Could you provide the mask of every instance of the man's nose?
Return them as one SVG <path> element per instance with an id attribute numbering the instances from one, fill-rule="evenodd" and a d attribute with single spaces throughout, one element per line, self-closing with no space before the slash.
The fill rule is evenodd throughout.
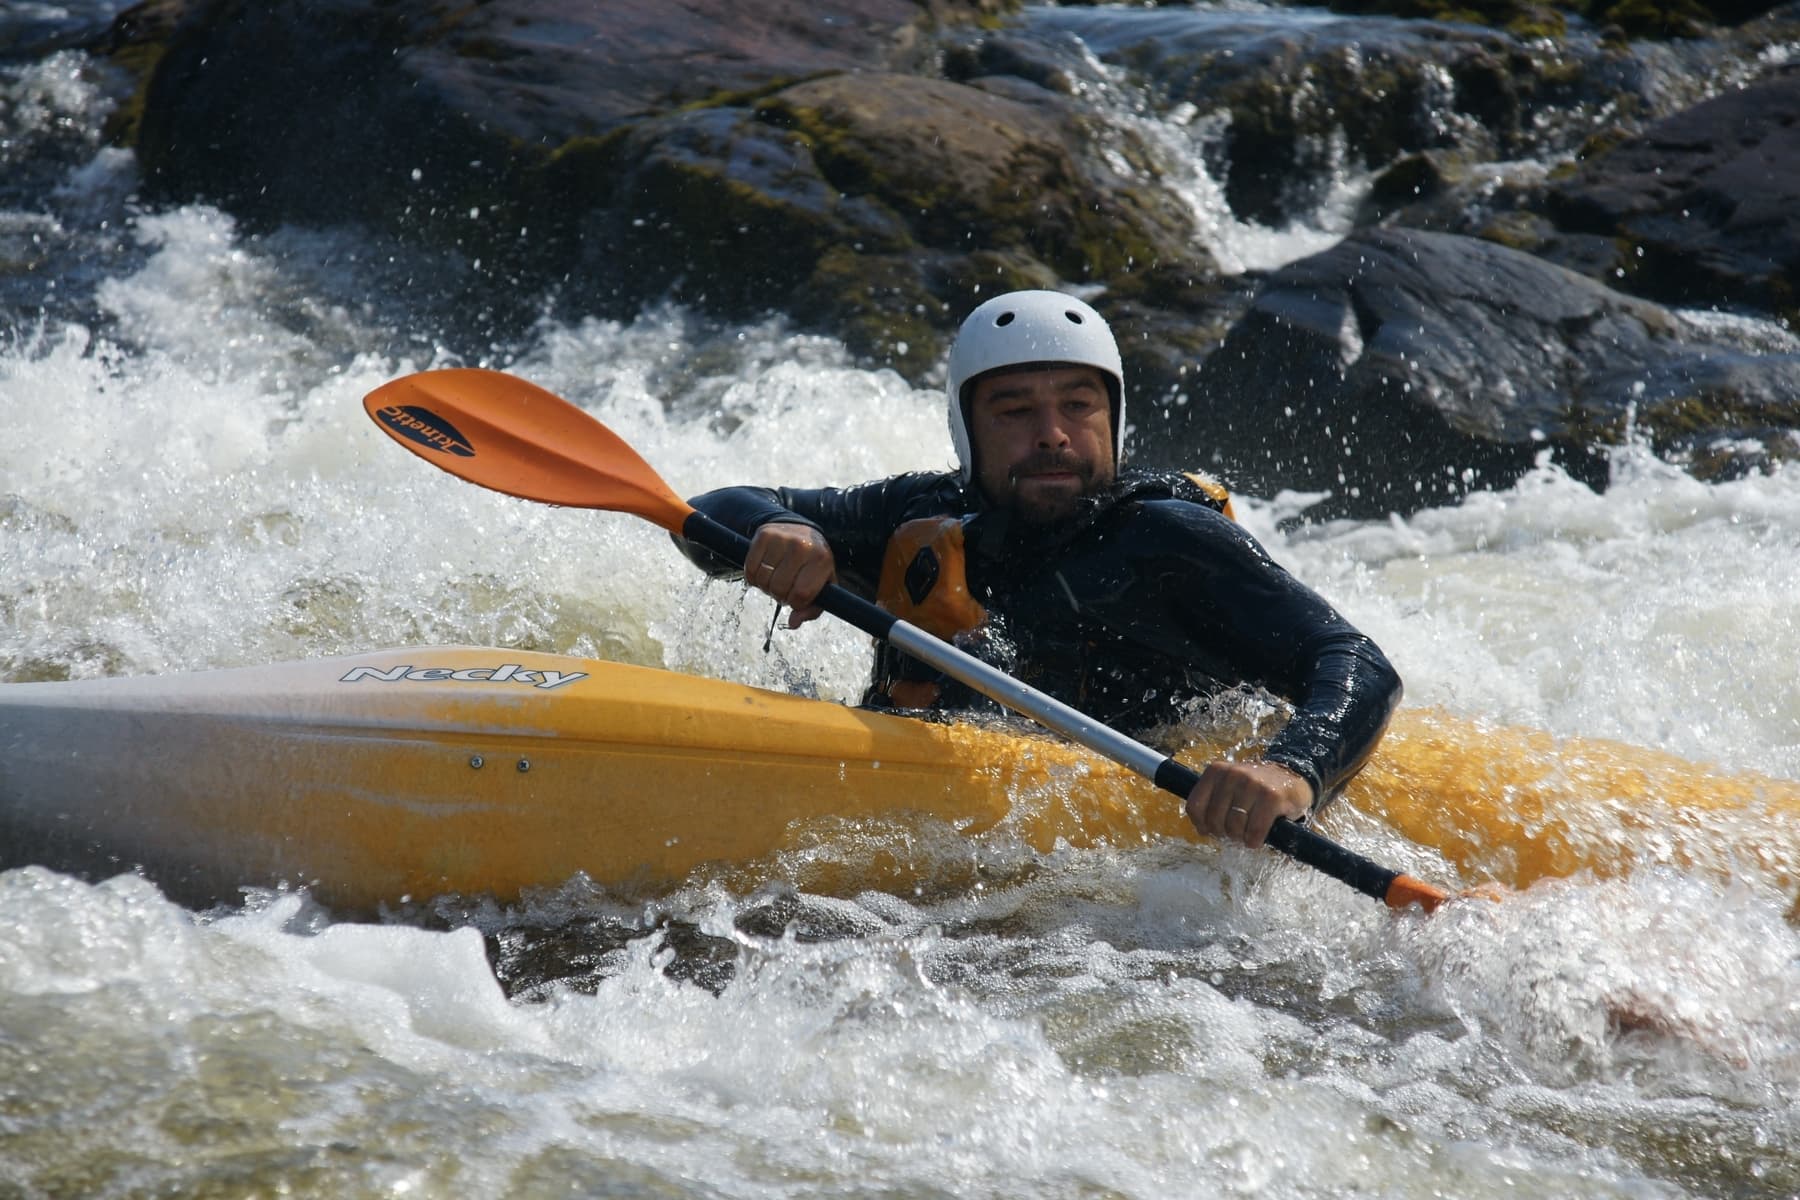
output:
<path id="1" fill-rule="evenodd" d="M 1039 416 L 1037 441 L 1040 447 L 1049 448 L 1059 448 L 1070 444 L 1070 438 L 1060 415 L 1053 410 Z"/>

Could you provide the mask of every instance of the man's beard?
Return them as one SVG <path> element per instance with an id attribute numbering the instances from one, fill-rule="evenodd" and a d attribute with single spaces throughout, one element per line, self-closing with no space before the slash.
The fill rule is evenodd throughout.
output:
<path id="1" fill-rule="evenodd" d="M 1093 462 L 1070 451 L 1041 451 L 1013 466 L 1008 477 L 1011 489 L 1009 506 L 1022 521 L 1034 525 L 1052 525 L 1067 519 L 1076 512 L 1080 499 L 1094 490 L 1096 469 Z M 1018 491 L 1018 484 L 1022 478 L 1034 475 L 1068 473 L 1078 476 L 1081 485 L 1076 493 L 1036 497 L 1029 500 Z"/>

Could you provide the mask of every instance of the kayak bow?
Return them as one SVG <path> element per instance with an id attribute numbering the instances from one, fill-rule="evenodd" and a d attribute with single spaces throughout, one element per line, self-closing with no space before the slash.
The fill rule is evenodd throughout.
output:
<path id="1" fill-rule="evenodd" d="M 1032 847 L 1180 835 L 1186 819 L 1120 770 L 1060 744 L 907 719 L 647 668 L 535 653 L 439 646 L 251 668 L 152 677 L 0 686 L 0 841 L 7 866 L 34 862 L 93 875 L 137 867 L 180 899 L 199 903 L 236 899 L 239 886 L 309 885 L 322 901 L 356 909 L 453 892 L 510 898 L 584 874 L 602 883 L 664 886 L 709 863 L 745 867 L 798 844 L 812 826 L 913 814 L 977 834 L 1010 817 Z"/>

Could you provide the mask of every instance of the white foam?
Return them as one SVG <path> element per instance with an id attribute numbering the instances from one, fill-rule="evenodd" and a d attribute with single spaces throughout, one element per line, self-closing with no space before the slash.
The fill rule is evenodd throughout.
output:
<path id="1" fill-rule="evenodd" d="M 1612 737 L 1790 778 L 1800 777 L 1800 708 L 1788 667 L 1800 653 L 1800 600 L 1791 587 L 1793 564 L 1800 555 L 1800 472 L 1790 467 L 1730 482 L 1703 484 L 1633 445 L 1616 453 L 1611 487 L 1597 494 L 1546 462 L 1513 487 L 1387 522 L 1338 522 L 1283 535 L 1262 504 L 1246 501 L 1246 519 L 1278 556 L 1337 603 L 1393 655 L 1407 680 L 1409 700 L 1571 734 Z"/>
<path id="2" fill-rule="evenodd" d="M 131 878 L 92 887 L 36 870 L 0 875 L 0 1034 L 77 1098 L 9 1112 L 13 1163 L 136 1162 L 139 1191 L 196 1190 L 216 1164 L 193 1164 L 185 1114 L 226 1114 L 208 1133 L 251 1156 L 268 1143 L 345 1191 L 490 1194 L 621 1180 L 732 1195 L 792 1194 L 796 1179 L 895 1192 L 1395 1194 L 1421 1183 L 1456 1195 L 1663 1193 L 1702 1149 L 1777 1174 L 1793 1154 L 1793 938 L 1764 898 L 1679 876 L 1547 888 L 1514 905 L 1396 918 L 1319 876 L 1253 854 L 1168 847 L 1004 857 L 978 888 L 941 898 L 870 896 L 836 917 L 856 935 L 814 942 L 743 935 L 737 922 L 756 900 L 696 886 L 640 915 L 685 922 L 730 948 L 736 973 L 720 995 L 670 976 L 671 940 L 640 936 L 579 988 L 548 986 L 543 1004 L 507 1003 L 489 971 L 478 932 L 324 924 L 292 897 L 198 920 Z M 848 697 L 867 668 L 867 640 L 825 622 L 760 649 L 768 605 L 698 576 L 645 521 L 511 501 L 431 470 L 387 441 L 361 414 L 361 397 L 387 378 L 448 360 L 394 357 L 343 313 L 300 322 L 283 265 L 198 207 L 146 223 L 147 264 L 104 292 L 116 332 L 54 329 L 0 351 L 0 662 L 74 674 L 204 667 L 431 641 L 491 642 L 627 658 Z M 1304 498 L 1239 499 L 1249 528 L 1395 655 L 1416 702 L 1573 733 L 1614 735 L 1791 776 L 1800 773 L 1791 672 L 1800 636 L 1791 583 L 1800 534 L 1800 472 L 1703 485 L 1631 449 L 1597 495 L 1547 463 L 1515 487 L 1402 519 L 1283 529 Z M 851 366 L 841 346 L 769 323 L 722 331 L 667 310 L 627 323 L 546 324 L 517 368 L 611 422 L 682 492 L 731 482 L 841 484 L 950 461 L 939 393 Z M 1607 1006 L 1622 997 L 1672 1017 L 1671 1034 L 1610 1032 Z M 1351 827 L 1359 846 L 1403 867 L 1429 858 L 1378 829 Z M 1619 1129 L 1667 1127 L 1659 1136 L 1618 1149 Z M 57 1106 L 94 1114 L 76 1143 Z"/>

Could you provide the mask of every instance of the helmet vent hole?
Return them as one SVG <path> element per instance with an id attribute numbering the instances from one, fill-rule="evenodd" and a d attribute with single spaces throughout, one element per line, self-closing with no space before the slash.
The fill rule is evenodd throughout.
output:
<path id="1" fill-rule="evenodd" d="M 1005 311 L 997 317 L 995 322 L 996 326 L 1001 327 L 1007 326 L 1014 321 L 1016 314 L 1012 311 Z"/>
<path id="2" fill-rule="evenodd" d="M 1072 310 L 1065 311 L 1065 317 L 1073 323 L 1078 325 L 1083 323 L 1083 317 L 1078 313 Z"/>

